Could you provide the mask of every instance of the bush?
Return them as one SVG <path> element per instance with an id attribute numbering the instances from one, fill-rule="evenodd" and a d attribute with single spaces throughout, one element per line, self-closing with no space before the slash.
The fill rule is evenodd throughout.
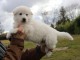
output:
<path id="1" fill-rule="evenodd" d="M 71 22 L 66 21 L 66 23 L 64 25 L 62 24 L 57 25 L 56 29 L 60 31 L 63 31 L 68 32 L 68 28 L 70 27 L 71 23 Z"/>
<path id="2" fill-rule="evenodd" d="M 72 34 L 80 34 L 80 16 L 78 16 L 75 20 L 71 21 L 72 22 L 66 21 L 67 22 L 63 25 L 62 23 L 58 25 L 57 25 L 56 29 L 60 31 L 64 31 L 68 32 Z"/>

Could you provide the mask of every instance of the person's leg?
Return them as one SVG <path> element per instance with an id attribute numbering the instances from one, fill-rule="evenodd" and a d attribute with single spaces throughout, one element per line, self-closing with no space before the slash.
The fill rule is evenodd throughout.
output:
<path id="1" fill-rule="evenodd" d="M 22 49 L 20 49 L 21 47 L 14 45 L 10 45 L 7 49 L 7 50 L 3 59 L 4 60 L 20 60 L 21 58 L 22 53 Z"/>

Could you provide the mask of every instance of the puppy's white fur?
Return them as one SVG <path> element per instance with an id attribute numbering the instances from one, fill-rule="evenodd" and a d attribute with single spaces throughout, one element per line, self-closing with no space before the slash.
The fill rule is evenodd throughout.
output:
<path id="1" fill-rule="evenodd" d="M 54 49 L 56 46 L 57 42 L 57 38 L 60 37 L 65 38 L 71 40 L 73 40 L 73 38 L 69 33 L 65 32 L 60 32 L 53 28 L 52 28 L 44 23 L 37 21 L 33 19 L 32 18 L 32 12 L 31 11 L 28 7 L 22 6 L 18 7 L 17 8 L 13 10 L 14 18 L 14 29 L 16 29 L 19 24 L 22 24 L 26 35 L 26 40 L 28 40 L 39 44 L 40 45 L 42 40 L 44 40 L 46 45 L 47 46 L 45 52 L 46 50 L 47 55 L 50 55 L 51 53 L 52 52 L 47 50 L 49 49 Z M 25 18 L 26 20 L 26 22 L 24 23 L 22 23 L 22 18 Z M 22 13 L 22 15 L 18 15 L 21 13 Z M 28 16 L 25 15 L 28 14 Z M 14 33 L 13 31 L 12 33 Z"/>

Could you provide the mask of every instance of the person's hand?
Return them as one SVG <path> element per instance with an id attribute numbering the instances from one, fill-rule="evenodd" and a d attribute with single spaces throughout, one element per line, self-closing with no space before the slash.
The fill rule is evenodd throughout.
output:
<path id="1" fill-rule="evenodd" d="M 41 44 L 40 49 L 41 47 L 41 52 L 46 53 L 45 51 L 46 47 L 45 41 L 42 41 Z"/>
<path id="2" fill-rule="evenodd" d="M 19 30 L 15 33 L 13 33 L 11 34 L 10 43 L 12 45 L 24 46 L 24 42 L 25 34 L 23 31 L 23 30 L 22 26 L 19 26 L 18 29 Z"/>
<path id="3" fill-rule="evenodd" d="M 45 53 L 46 53 L 46 49 L 47 47 L 44 40 L 41 42 L 41 46 L 40 47 L 42 52 Z M 53 50 L 54 49 L 49 49 L 47 50 L 52 52 Z"/>
<path id="4" fill-rule="evenodd" d="M 10 37 L 20 39 L 24 39 L 25 36 L 23 27 L 21 25 L 19 26 L 18 27 L 18 31 L 16 33 L 12 33 L 12 36 Z"/>
<path id="5" fill-rule="evenodd" d="M 18 32 L 24 33 L 24 30 L 21 24 L 20 26 L 19 24 L 18 28 Z"/>

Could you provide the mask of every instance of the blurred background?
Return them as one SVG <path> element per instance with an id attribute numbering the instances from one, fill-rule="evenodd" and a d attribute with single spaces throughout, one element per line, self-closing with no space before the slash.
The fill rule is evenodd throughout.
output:
<path id="1" fill-rule="evenodd" d="M 12 13 L 13 9 L 17 7 L 18 6 L 24 5 L 30 7 L 30 8 L 34 15 L 33 16 L 34 19 L 37 20 L 41 21 L 60 31 L 64 31 L 68 32 L 72 34 L 80 34 L 80 0 L 0 0 L 0 33 L 10 31 L 11 28 L 12 30 L 13 22 L 13 15 Z"/>

